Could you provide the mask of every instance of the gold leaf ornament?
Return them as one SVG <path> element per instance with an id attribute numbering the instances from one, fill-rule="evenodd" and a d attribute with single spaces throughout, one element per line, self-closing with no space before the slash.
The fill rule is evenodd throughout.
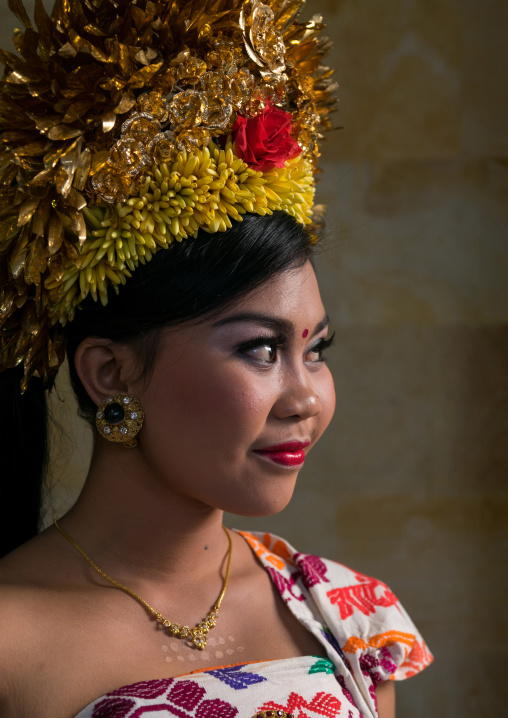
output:
<path id="1" fill-rule="evenodd" d="M 244 4 L 240 17 L 240 22 L 244 35 L 245 48 L 250 58 L 261 67 L 265 67 L 272 73 L 278 74 L 285 71 L 285 44 L 274 22 L 275 18 L 274 11 L 260 0 L 251 0 Z"/>
<path id="2" fill-rule="evenodd" d="M 65 352 L 64 327 L 86 295 L 107 304 L 109 289 L 118 289 L 140 265 L 174 241 L 184 241 L 202 229 L 208 232 L 224 231 L 247 212 L 266 214 L 281 209 L 308 226 L 319 221 L 313 207 L 316 165 L 322 133 L 331 127 L 335 85 L 324 60 L 329 48 L 321 16 L 299 20 L 304 0 L 132 0 L 57 0 L 49 15 L 41 0 L 35 0 L 34 24 L 20 0 L 7 0 L 20 23 L 12 51 L 0 50 L 4 73 L 0 93 L 0 370 L 25 362 L 24 388 L 33 373 L 50 386 Z M 259 174 L 235 155 L 232 129 L 238 116 L 249 119 L 261 114 L 269 102 L 291 114 L 292 134 L 303 152 L 280 168 Z"/>

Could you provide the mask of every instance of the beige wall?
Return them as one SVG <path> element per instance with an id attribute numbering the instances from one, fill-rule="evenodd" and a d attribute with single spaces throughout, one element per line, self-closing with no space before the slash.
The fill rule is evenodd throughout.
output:
<path id="1" fill-rule="evenodd" d="M 331 135 L 324 148 L 320 200 L 328 204 L 329 241 L 318 263 L 324 297 L 339 339 L 330 361 L 337 381 L 338 407 L 334 423 L 305 468 L 293 504 L 277 518 L 255 521 L 230 518 L 231 525 L 270 529 L 288 538 L 301 549 L 326 555 L 387 581 L 403 601 L 437 657 L 434 667 L 399 688 L 399 718 L 474 718 L 502 714 L 507 702 L 506 587 L 501 570 L 507 556 L 508 384 L 508 294 L 506 290 L 508 205 L 508 135 L 506 131 L 508 50 L 508 3 L 496 0 L 308 0 L 310 12 L 324 11 L 335 46 L 331 62 L 337 69 L 341 101 L 336 123 L 345 127 Z M 90 443 L 86 433 L 79 426 L 70 448 L 58 446 L 57 485 L 50 499 L 57 513 L 77 492 Z M 66 389 L 62 386 L 53 405 L 67 433 L 74 435 L 78 423 Z M 1 0 L 2 34 L 6 35 L 5 0 Z"/>

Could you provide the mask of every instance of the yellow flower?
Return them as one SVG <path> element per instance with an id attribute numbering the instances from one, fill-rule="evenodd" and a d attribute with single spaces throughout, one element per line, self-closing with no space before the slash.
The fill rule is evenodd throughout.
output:
<path id="1" fill-rule="evenodd" d="M 234 154 L 232 143 L 229 139 L 224 149 L 212 142 L 206 147 L 179 152 L 172 163 L 161 163 L 150 168 L 139 192 L 124 203 L 95 205 L 83 209 L 88 233 L 77 259 L 66 259 L 61 277 L 50 276 L 44 284 L 53 302 L 50 312 L 52 321 L 64 324 L 73 318 L 76 307 L 90 294 L 105 305 L 108 300 L 108 287 L 113 286 L 117 291 L 139 264 L 150 260 L 155 252 L 177 241 L 196 236 L 200 229 L 210 233 L 224 231 L 232 226 L 232 220 L 240 221 L 246 212 L 265 215 L 281 209 L 303 224 L 310 223 L 314 196 L 313 167 L 301 155 L 286 162 L 285 167 L 262 173 L 254 170 Z"/>

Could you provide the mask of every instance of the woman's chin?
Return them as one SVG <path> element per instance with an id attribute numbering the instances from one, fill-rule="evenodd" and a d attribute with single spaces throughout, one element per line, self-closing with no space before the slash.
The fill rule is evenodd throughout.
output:
<path id="1" fill-rule="evenodd" d="M 293 495 L 293 489 L 289 492 L 284 492 L 280 491 L 275 495 L 268 492 L 264 495 L 257 495 L 246 500 L 229 501 L 222 505 L 221 509 L 228 513 L 249 518 L 255 518 L 272 516 L 277 514 L 284 510 L 288 505 Z"/>

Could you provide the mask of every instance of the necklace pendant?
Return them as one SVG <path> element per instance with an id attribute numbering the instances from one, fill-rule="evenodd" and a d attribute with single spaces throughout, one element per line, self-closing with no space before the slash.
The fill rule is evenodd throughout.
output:
<path id="1" fill-rule="evenodd" d="M 205 619 L 196 626 L 194 630 L 199 633 L 205 635 L 210 631 L 210 627 Z"/>
<path id="2" fill-rule="evenodd" d="M 188 626 L 182 626 L 173 622 L 169 630 L 172 635 L 180 639 L 184 639 L 190 636 L 191 632 Z"/>
<path id="3" fill-rule="evenodd" d="M 208 615 L 205 620 L 209 628 L 214 628 L 216 624 L 216 620 L 218 616 L 218 611 L 216 610 L 212 610 Z"/>
<path id="4" fill-rule="evenodd" d="M 225 594 L 228 583 L 232 551 L 232 544 L 231 537 L 227 529 L 223 527 L 227 537 L 229 545 L 226 572 L 221 593 L 211 611 L 193 628 L 172 622 L 152 607 L 137 594 L 108 575 L 98 567 L 76 542 L 60 527 L 56 518 L 54 524 L 56 528 L 63 536 L 83 557 L 91 567 L 112 585 L 128 594 L 145 608 L 151 617 L 161 624 L 164 629 L 172 636 L 178 639 L 185 639 L 197 649 L 202 650 L 206 647 L 208 639 L 208 632 L 215 627 L 220 606 Z"/>
<path id="5" fill-rule="evenodd" d="M 191 632 L 191 640 L 196 649 L 202 650 L 206 647 L 208 639 L 207 635 L 198 630 L 194 629 Z"/>

